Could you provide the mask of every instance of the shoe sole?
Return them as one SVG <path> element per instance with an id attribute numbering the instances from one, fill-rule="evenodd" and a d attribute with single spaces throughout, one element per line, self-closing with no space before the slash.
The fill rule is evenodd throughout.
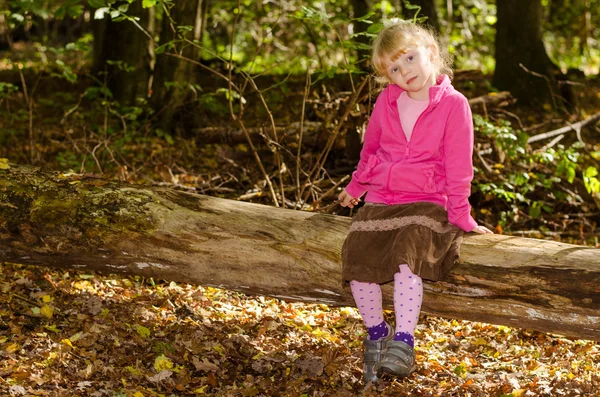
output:
<path id="1" fill-rule="evenodd" d="M 389 375 L 400 378 L 405 378 L 409 376 L 413 373 L 415 369 L 414 367 L 407 371 L 406 372 L 404 367 L 394 366 L 394 368 L 385 366 L 379 366 L 378 370 L 377 371 L 378 376 L 380 377 L 385 374 L 385 375 Z"/>

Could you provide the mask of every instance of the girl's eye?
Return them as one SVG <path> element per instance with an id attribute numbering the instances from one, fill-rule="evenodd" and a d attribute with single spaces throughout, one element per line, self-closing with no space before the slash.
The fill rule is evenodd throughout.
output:
<path id="1" fill-rule="evenodd" d="M 413 56 L 409 56 L 408 58 L 407 56 L 407 61 L 410 62 L 415 58 Z"/>
<path id="2" fill-rule="evenodd" d="M 391 72 L 394 73 L 398 71 L 398 69 L 399 68 L 395 67 L 393 68 L 392 68 Z"/>

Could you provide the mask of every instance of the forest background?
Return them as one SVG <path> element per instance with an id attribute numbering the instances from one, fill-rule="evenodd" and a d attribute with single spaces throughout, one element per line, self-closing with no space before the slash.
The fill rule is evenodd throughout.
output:
<path id="1" fill-rule="evenodd" d="M 170 187 L 187 191 L 293 209 L 352 215 L 334 202 L 357 162 L 362 136 L 378 89 L 368 64 L 369 43 L 386 21 L 401 17 L 432 25 L 454 58 L 454 85 L 471 100 L 476 128 L 475 171 L 472 200 L 476 219 L 498 232 L 600 247 L 596 227 L 600 216 L 599 147 L 600 61 L 600 4 L 591 0 L 465 1 L 332 1 L 88 0 L 0 0 L 0 168 L 16 164 Z M 278 313 L 248 321 L 222 314 L 226 329 L 236 322 L 251 324 L 262 339 L 266 330 L 278 331 L 277 320 L 293 311 L 300 328 L 314 336 L 315 314 L 318 322 L 333 316 L 344 324 L 319 323 L 338 330 L 337 350 L 359 354 L 353 340 L 361 327 L 353 315 L 324 307 L 299 307 L 280 301 L 229 296 L 227 292 L 145 280 L 63 273 L 5 264 L 3 293 L 15 287 L 24 300 L 7 299 L 2 310 L 2 353 L 21 366 L 40 360 L 47 364 L 37 371 L 4 367 L 2 386 L 14 393 L 27 392 L 50 395 L 57 390 L 104 390 L 125 395 L 167 393 L 231 393 L 250 377 L 256 394 L 273 395 L 278 385 L 291 395 L 328 395 L 361 389 L 356 368 L 340 372 L 342 352 L 330 357 L 319 353 L 285 368 L 286 360 L 266 354 L 269 360 L 230 358 L 229 345 L 208 348 L 217 358 L 176 361 L 177 342 L 156 342 L 167 333 L 149 316 L 143 322 L 136 311 L 120 334 L 134 331 L 146 351 L 139 355 L 159 361 L 110 364 L 110 379 L 99 389 L 95 377 L 106 352 L 89 357 L 75 352 L 78 325 L 68 323 L 58 332 L 40 308 L 60 309 L 63 297 L 82 292 L 107 300 L 81 316 L 106 314 L 102 320 L 111 323 L 105 288 L 123 288 L 130 297 L 178 295 L 179 306 L 198 314 L 198 290 L 205 308 L 230 307 L 224 295 L 253 312 L 269 309 Z M 447 362 L 451 378 L 422 389 L 433 395 L 503 395 L 569 393 L 575 380 L 579 395 L 594 391 L 598 380 L 590 375 L 598 365 L 597 345 L 535 334 L 540 344 L 585 346 L 572 354 L 595 352 L 576 374 L 573 368 L 536 381 L 502 376 L 475 382 L 469 376 L 476 366 L 469 357 Z M 526 331 L 495 328 L 487 325 L 428 319 L 427 336 L 448 327 L 490 331 L 492 340 L 479 340 L 481 350 L 494 345 L 496 337 L 511 333 L 517 341 Z M 72 348 L 76 376 L 62 370 L 56 359 Z M 389 393 L 419 389 L 419 383 L 386 384 Z M 233 360 L 243 368 L 226 377 L 222 362 Z M 28 356 L 20 348 L 41 343 L 45 348 Z M 299 344 L 296 349 L 322 350 L 321 340 L 311 347 Z M 98 334 L 99 324 L 88 326 L 85 336 Z M 186 323 L 179 312 L 169 327 Z M 129 313 L 125 305 L 119 304 L 115 317 Z M 472 331 L 454 330 L 450 335 L 469 335 Z M 543 366 L 533 357 L 532 371 Z M 300 311 L 310 313 L 311 320 L 302 319 Z"/>

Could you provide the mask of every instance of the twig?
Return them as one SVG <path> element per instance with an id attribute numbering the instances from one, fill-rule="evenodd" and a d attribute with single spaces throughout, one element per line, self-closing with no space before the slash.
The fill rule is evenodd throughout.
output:
<path id="1" fill-rule="evenodd" d="M 553 139 L 553 140 L 541 148 L 536 151 L 540 152 L 544 152 L 548 149 L 552 147 L 558 143 L 559 141 L 563 139 L 565 135 L 563 134 L 562 134 Z"/>
<path id="2" fill-rule="evenodd" d="M 550 81 L 546 75 L 540 74 L 530 70 L 521 63 L 519 63 L 519 66 L 526 72 L 534 76 L 542 78 L 546 80 L 551 96 L 551 97 L 553 104 L 553 109 L 557 110 L 557 104 L 555 99 L 555 95 L 551 85 Z"/>
<path id="3" fill-rule="evenodd" d="M 20 77 L 23 88 L 24 95 L 26 103 L 28 108 L 29 124 L 29 133 L 30 155 L 30 160 L 33 165 L 35 158 L 35 142 L 33 130 L 33 112 L 32 107 L 33 103 L 32 98 L 29 97 L 26 83 L 23 72 L 22 73 L 23 65 L 19 63 L 18 68 Z"/>
<path id="4" fill-rule="evenodd" d="M 518 123 L 521 130 L 522 130 L 525 128 L 520 118 L 515 114 L 510 112 L 503 109 L 497 108 L 499 109 L 493 109 L 497 112 L 503 113 L 516 119 Z"/>
<path id="5" fill-rule="evenodd" d="M 493 174 L 493 170 L 483 157 L 482 154 L 483 151 L 477 150 L 476 154 L 477 152 L 478 157 L 482 164 L 486 173 L 486 174 L 491 175 Z"/>
<path id="6" fill-rule="evenodd" d="M 345 175 L 344 177 L 339 180 L 336 184 L 324 193 L 318 199 L 318 200 L 312 202 L 313 207 L 334 192 L 339 186 L 350 178 L 350 175 Z"/>
<path id="7" fill-rule="evenodd" d="M 572 131 L 576 131 L 576 132 L 586 125 L 600 119 L 600 111 L 589 118 L 567 126 L 548 132 L 533 136 L 528 139 L 527 143 L 531 143 L 534 142 L 559 135 Z"/>
<path id="8" fill-rule="evenodd" d="M 320 154 L 315 165 L 309 174 L 307 182 L 302 188 L 300 195 L 300 197 L 303 197 L 304 191 L 307 187 L 313 184 L 312 178 L 319 174 L 317 173 L 322 167 L 325 162 L 330 151 L 344 122 L 354 106 L 359 95 L 370 78 L 371 77 L 366 77 L 356 91 L 348 104 L 344 113 L 338 122 L 334 131 L 331 135 L 324 150 Z M 307 198 L 305 195 L 304 201 L 305 203 Z"/>
<path id="9" fill-rule="evenodd" d="M 244 133 L 257 163 L 269 188 L 275 206 L 279 208 L 279 202 L 272 183 L 264 167 L 247 129 L 242 120 L 243 108 L 243 104 L 240 99 L 240 114 L 236 115 L 233 109 L 232 93 L 233 89 L 232 75 L 233 71 L 233 39 L 235 34 L 236 28 L 241 12 L 238 12 L 234 20 L 230 41 L 230 48 L 229 71 L 228 81 L 229 97 L 229 104 L 230 114 L 233 119 L 238 122 Z M 250 82 L 259 94 L 265 106 L 264 98 L 254 83 L 254 81 L 248 76 L 246 76 L 246 82 Z M 272 115 L 267 106 L 266 108 L 271 117 L 272 125 L 276 137 L 276 130 Z M 238 10 L 241 10 L 241 0 L 238 0 Z M 242 99 L 243 92 L 236 88 L 236 89 Z M 282 190 L 283 195 L 283 186 L 281 186 Z"/>
<path id="10" fill-rule="evenodd" d="M 307 67 L 305 86 L 305 91 L 302 104 L 302 108 L 300 126 L 298 141 L 298 149 L 296 155 L 296 178 L 295 182 L 296 188 L 296 202 L 298 203 L 300 200 L 300 178 L 301 156 L 302 143 L 304 130 L 305 113 L 306 105 L 310 90 L 310 67 Z"/>
<path id="11" fill-rule="evenodd" d="M 199 62 L 184 56 L 178 54 L 166 52 L 163 53 L 163 54 L 183 60 L 190 62 L 206 70 L 207 70 L 216 75 L 227 81 L 237 91 L 240 92 L 239 88 L 226 76 L 219 72 Z"/>

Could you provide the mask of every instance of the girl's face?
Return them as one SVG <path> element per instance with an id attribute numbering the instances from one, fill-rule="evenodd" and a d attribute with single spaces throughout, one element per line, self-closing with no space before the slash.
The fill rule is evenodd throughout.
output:
<path id="1" fill-rule="evenodd" d="M 434 48 L 431 47 L 419 46 L 414 48 L 410 48 L 398 58 L 393 61 L 389 60 L 386 70 L 388 78 L 395 84 L 407 91 L 407 93 L 412 99 L 421 100 L 429 100 L 429 88 L 435 84 L 436 78 L 435 68 L 432 62 Z"/>

